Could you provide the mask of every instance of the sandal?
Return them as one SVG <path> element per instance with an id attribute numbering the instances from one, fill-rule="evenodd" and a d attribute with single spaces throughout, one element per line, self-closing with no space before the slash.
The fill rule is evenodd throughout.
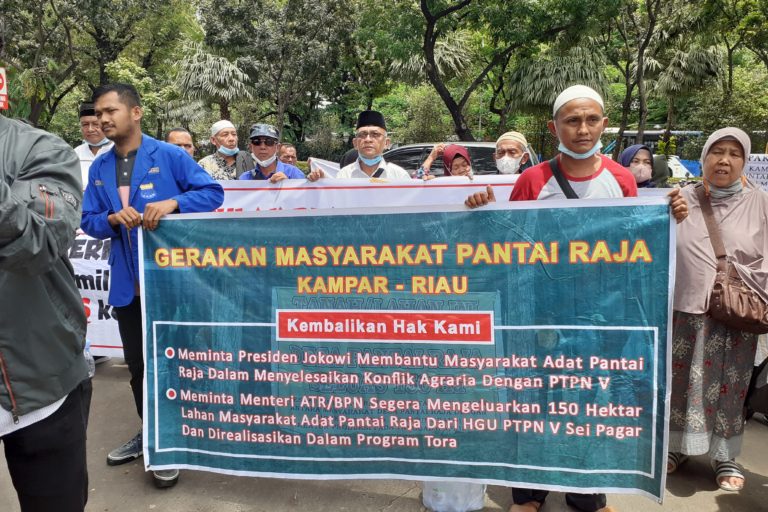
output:
<path id="1" fill-rule="evenodd" d="M 678 452 L 668 452 L 667 469 L 667 474 L 671 474 L 675 472 L 678 468 L 688 460 L 688 455 Z"/>
<path id="2" fill-rule="evenodd" d="M 735 460 L 725 461 L 721 461 L 711 460 L 711 464 L 716 476 L 716 482 L 721 490 L 732 492 L 743 490 L 745 477 L 743 473 L 743 469 Z M 734 477 L 739 478 L 742 480 L 741 484 L 734 485 L 724 480 L 720 480 L 729 477 Z"/>

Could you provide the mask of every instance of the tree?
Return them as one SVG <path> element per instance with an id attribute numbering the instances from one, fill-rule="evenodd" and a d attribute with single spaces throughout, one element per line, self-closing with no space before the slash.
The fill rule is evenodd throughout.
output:
<path id="1" fill-rule="evenodd" d="M 499 132 L 505 130 L 507 117 L 513 110 L 536 114 L 548 113 L 559 93 L 569 86 L 576 84 L 588 85 L 599 91 L 606 90 L 605 62 L 597 49 L 584 46 L 576 46 L 564 51 L 553 47 L 537 55 L 520 60 L 510 71 L 498 74 L 490 109 L 500 115 Z M 503 107 L 496 107 L 500 100 Z"/>
<path id="2" fill-rule="evenodd" d="M 449 1 L 420 0 L 420 9 L 424 19 L 422 47 L 429 81 L 445 104 L 454 122 L 456 133 L 461 140 L 470 141 L 474 138 L 462 112 L 476 90 L 486 82 L 490 73 L 505 64 L 515 54 L 525 55 L 543 43 L 554 41 L 557 36 L 567 35 L 575 39 L 590 20 L 600 19 L 604 13 L 614 7 L 615 2 L 586 0 L 550 1 L 533 2 L 522 5 L 512 2 L 485 2 L 481 5 L 473 0 Z M 482 33 L 480 48 L 476 48 L 478 64 L 471 77 L 461 86 L 454 88 L 441 72 L 436 59 L 436 48 L 439 41 L 458 28 L 464 28 Z"/>
<path id="3" fill-rule="evenodd" d="M 176 83 L 182 96 L 194 100 L 200 100 L 217 104 L 219 108 L 220 119 L 231 119 L 229 105 L 236 100 L 247 100 L 253 98 L 253 89 L 249 82 L 248 75 L 224 57 L 212 54 L 205 50 L 202 45 L 188 46 L 185 53 L 189 56 L 180 62 Z"/>
<path id="4" fill-rule="evenodd" d="M 74 6 L 64 1 L 34 0 L 23 2 L 3 0 L 0 12 L 0 61 L 5 63 L 14 79 L 21 86 L 12 88 L 11 103 L 23 102 L 19 110 L 32 124 L 46 128 L 62 99 L 77 86 L 77 80 L 72 78 L 79 63 L 73 43 L 72 15 Z"/>
<path id="5" fill-rule="evenodd" d="M 139 36 L 141 32 L 137 28 L 146 20 L 154 16 L 161 18 L 168 13 L 169 0 L 112 0 L 108 2 L 101 0 L 73 0 L 75 9 L 80 13 L 80 27 L 93 41 L 82 45 L 79 50 L 90 57 L 97 63 L 98 73 L 98 85 L 108 83 L 107 65 L 117 60 L 123 50 Z"/>
<path id="6" fill-rule="evenodd" d="M 684 44 L 670 49 L 669 61 L 655 81 L 653 92 L 664 99 L 667 104 L 667 115 L 665 139 L 669 139 L 676 115 L 675 105 L 677 100 L 690 94 L 697 88 L 703 86 L 709 78 L 718 76 L 722 61 L 722 53 L 717 46 L 703 47 L 696 44 Z M 728 84 L 728 98 L 732 94 L 732 72 Z"/>
<path id="7" fill-rule="evenodd" d="M 206 33 L 206 42 L 220 54 L 235 57 L 238 67 L 248 74 L 257 92 L 269 98 L 273 105 L 276 124 L 282 131 L 288 109 L 314 91 L 322 88 L 323 82 L 333 75 L 333 70 L 339 62 L 339 49 L 349 28 L 351 8 L 348 0 L 248 0 L 235 4 L 206 0 L 201 7 L 202 20 Z"/>

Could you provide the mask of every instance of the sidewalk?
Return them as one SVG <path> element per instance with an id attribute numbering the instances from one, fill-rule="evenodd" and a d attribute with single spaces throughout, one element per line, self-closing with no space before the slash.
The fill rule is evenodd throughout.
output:
<path id="1" fill-rule="evenodd" d="M 108 451 L 130 438 L 140 427 L 129 391 L 127 367 L 117 358 L 97 367 L 90 419 L 88 449 L 90 483 L 89 512 L 281 512 L 285 511 L 328 512 L 335 511 L 376 512 L 417 512 L 425 510 L 421 504 L 419 483 L 399 480 L 300 481 L 294 480 L 236 477 L 211 473 L 182 471 L 178 486 L 162 491 L 155 488 L 149 475 L 144 473 L 141 460 L 117 467 L 108 467 L 105 461 Z M 730 512 L 751 512 L 768 511 L 768 424 L 753 420 L 748 423 L 741 463 L 745 465 L 747 480 L 745 489 L 738 494 L 718 491 L 707 458 L 693 458 L 669 479 L 663 507 L 641 497 L 616 495 L 609 497 L 609 503 L 621 511 Z M 0 459 L 0 512 L 20 512 L 8 474 L 4 457 Z M 492 486 L 488 490 L 485 511 L 506 511 L 511 500 L 508 488 Z M 540 512 L 567 511 L 562 494 L 553 493 Z"/>

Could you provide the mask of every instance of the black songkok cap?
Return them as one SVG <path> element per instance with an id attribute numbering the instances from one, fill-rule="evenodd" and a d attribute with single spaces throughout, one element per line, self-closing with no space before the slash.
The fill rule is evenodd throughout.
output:
<path id="1" fill-rule="evenodd" d="M 361 112 L 358 117 L 356 128 L 358 129 L 364 126 L 378 126 L 386 131 L 386 127 L 384 117 L 380 112 L 371 110 L 367 110 Z"/>
<path id="2" fill-rule="evenodd" d="M 81 104 L 79 108 L 79 117 L 88 116 L 95 116 L 94 104 L 89 102 Z"/>

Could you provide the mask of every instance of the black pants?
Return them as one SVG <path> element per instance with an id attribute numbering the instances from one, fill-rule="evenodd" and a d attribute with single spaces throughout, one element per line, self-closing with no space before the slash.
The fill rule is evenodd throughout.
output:
<path id="1" fill-rule="evenodd" d="M 47 418 L 0 438 L 5 448 L 5 454 L 11 479 L 18 496 L 22 512 L 83 512 L 88 496 L 88 477 L 86 459 L 86 428 L 92 391 L 90 379 L 86 379 L 71 391 L 59 409 Z"/>
<path id="2" fill-rule="evenodd" d="M 130 377 L 130 383 L 138 415 L 141 419 L 143 412 L 143 385 L 144 363 L 142 347 L 143 343 L 142 328 L 141 305 L 140 299 L 137 295 L 129 305 L 122 307 L 115 307 L 120 335 L 123 346 L 124 358 L 128 366 Z"/>
<path id="3" fill-rule="evenodd" d="M 607 500 L 605 494 L 586 494 L 566 493 L 566 503 L 570 506 L 584 512 L 594 512 L 606 506 Z M 521 505 L 533 501 L 543 504 L 548 494 L 548 491 L 517 488 L 512 488 L 513 503 Z"/>

